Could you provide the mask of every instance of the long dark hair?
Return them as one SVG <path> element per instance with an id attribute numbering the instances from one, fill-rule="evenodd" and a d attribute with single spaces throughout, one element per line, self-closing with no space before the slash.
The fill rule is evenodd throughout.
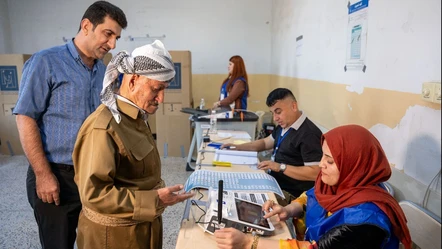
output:
<path id="1" fill-rule="evenodd" d="M 226 89 L 229 93 L 231 89 L 235 80 L 240 77 L 244 77 L 247 91 L 247 96 L 249 96 L 250 89 L 249 88 L 248 79 L 244 61 L 241 56 L 237 55 L 234 55 L 228 60 L 234 64 L 233 70 L 231 74 L 223 81 L 221 86 L 228 80 L 227 86 Z"/>

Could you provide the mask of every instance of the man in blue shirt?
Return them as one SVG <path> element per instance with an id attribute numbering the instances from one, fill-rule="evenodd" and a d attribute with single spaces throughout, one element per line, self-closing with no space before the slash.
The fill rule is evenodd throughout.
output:
<path id="1" fill-rule="evenodd" d="M 126 28 L 127 22 L 124 12 L 116 6 L 104 1 L 97 1 L 90 6 L 83 15 L 77 35 L 65 45 L 54 47 L 37 52 L 25 63 L 19 93 L 19 97 L 14 112 L 22 146 L 30 164 L 27 176 L 27 189 L 28 199 L 33 209 L 39 229 L 40 240 L 43 248 L 73 248 L 81 205 L 77 187 L 74 181 L 74 171 L 72 159 L 72 153 L 78 131 L 83 122 L 100 104 L 100 93 L 106 68 L 102 60 L 108 52 L 116 47 L 116 42 L 120 37 L 122 29 Z"/>

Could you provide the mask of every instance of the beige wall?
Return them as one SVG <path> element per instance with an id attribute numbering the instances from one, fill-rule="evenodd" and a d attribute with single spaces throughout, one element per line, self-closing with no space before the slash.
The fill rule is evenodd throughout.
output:
<path id="1" fill-rule="evenodd" d="M 284 87 L 292 90 L 298 101 L 301 109 L 305 111 L 314 121 L 328 129 L 341 125 L 353 123 L 369 128 L 379 123 L 389 126 L 390 128 L 394 128 L 404 116 L 408 108 L 415 105 L 424 106 L 438 110 L 441 110 L 441 105 L 424 101 L 420 99 L 420 94 L 409 93 L 387 90 L 369 88 L 365 88 L 362 94 L 347 91 L 345 84 L 335 84 L 327 82 L 301 79 L 272 75 L 271 78 L 271 88 Z"/>

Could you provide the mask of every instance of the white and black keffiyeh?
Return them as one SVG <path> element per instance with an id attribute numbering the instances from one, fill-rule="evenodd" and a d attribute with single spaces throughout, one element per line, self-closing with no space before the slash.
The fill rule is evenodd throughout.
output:
<path id="1" fill-rule="evenodd" d="M 135 49 L 130 56 L 125 50 L 120 52 L 112 58 L 107 67 L 103 83 L 103 88 L 100 95 L 102 103 L 108 107 L 112 113 L 117 123 L 120 123 L 121 117 L 117 108 L 115 95 L 113 91 L 117 83 L 117 78 L 119 73 L 143 75 L 151 79 L 166 82 L 172 80 L 175 75 L 174 65 L 171 56 L 161 41 L 157 40 L 152 43 Z"/>

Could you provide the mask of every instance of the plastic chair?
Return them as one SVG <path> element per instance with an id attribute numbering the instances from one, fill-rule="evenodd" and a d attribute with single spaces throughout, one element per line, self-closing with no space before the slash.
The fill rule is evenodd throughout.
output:
<path id="1" fill-rule="evenodd" d="M 407 225 L 409 229 L 413 243 L 414 249 L 416 245 L 419 249 L 432 249 L 441 248 L 441 219 L 433 213 L 426 209 L 410 201 L 404 200 L 406 201 L 400 201 L 399 204 L 404 212 L 407 219 Z"/>
<path id="2" fill-rule="evenodd" d="M 388 193 L 390 193 L 390 195 L 394 197 L 394 190 L 392 186 L 387 182 L 383 182 L 382 184 L 381 182 L 381 187 L 382 187 L 386 190 L 387 190 Z"/>

